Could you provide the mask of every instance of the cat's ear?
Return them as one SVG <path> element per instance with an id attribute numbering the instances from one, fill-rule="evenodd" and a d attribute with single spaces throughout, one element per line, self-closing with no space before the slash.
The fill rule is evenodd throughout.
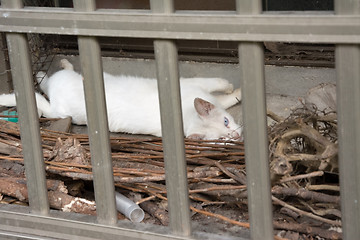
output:
<path id="1" fill-rule="evenodd" d="M 207 101 L 200 98 L 195 98 L 194 102 L 194 106 L 199 115 L 205 117 L 209 115 L 211 111 L 215 108 L 215 105 Z"/>
<path id="2" fill-rule="evenodd" d="M 195 133 L 190 135 L 186 138 L 197 140 L 201 140 L 205 138 L 205 135 L 203 134 L 199 134 Z"/>

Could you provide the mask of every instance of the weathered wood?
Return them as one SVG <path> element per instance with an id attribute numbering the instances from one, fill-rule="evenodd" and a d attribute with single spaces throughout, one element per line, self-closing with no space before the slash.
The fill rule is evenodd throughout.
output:
<path id="1" fill-rule="evenodd" d="M 0 153 L 10 155 L 18 155 L 22 154 L 21 148 L 19 142 L 11 141 L 11 140 L 9 141 L 0 141 Z"/>
<path id="2" fill-rule="evenodd" d="M 67 190 L 63 182 L 58 180 L 47 180 L 46 184 L 47 184 L 50 207 L 64 211 L 69 212 L 74 212 L 95 215 L 96 213 L 96 209 L 95 202 L 86 200 L 87 199 L 73 197 L 67 194 Z M 0 193 L 19 199 L 20 201 L 27 202 L 28 200 L 28 192 L 25 178 L 0 177 Z"/>
<path id="3" fill-rule="evenodd" d="M 163 208 L 158 206 L 160 205 L 152 201 L 145 201 L 147 202 L 140 203 L 140 207 L 145 211 L 160 221 L 162 225 L 167 226 L 169 225 L 169 217 L 168 212 Z"/>
<path id="4" fill-rule="evenodd" d="M 71 124 L 72 118 L 70 117 L 62 119 L 60 119 L 55 121 L 51 121 L 49 126 L 46 126 L 45 129 L 53 131 L 64 132 L 69 132 L 71 128 Z"/>
<path id="5" fill-rule="evenodd" d="M 65 212 L 73 212 L 87 214 L 92 215 L 96 215 L 96 208 L 95 201 L 90 201 L 86 199 L 83 198 L 73 197 L 67 194 L 57 191 L 49 191 L 48 193 L 50 205 L 53 208 L 61 210 Z"/>

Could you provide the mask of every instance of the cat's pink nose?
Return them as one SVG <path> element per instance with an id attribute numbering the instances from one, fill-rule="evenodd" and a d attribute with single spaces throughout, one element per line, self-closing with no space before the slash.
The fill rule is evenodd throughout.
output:
<path id="1" fill-rule="evenodd" d="M 241 136 L 237 131 L 233 131 L 231 135 L 231 138 L 235 140 L 239 140 L 241 137 Z"/>

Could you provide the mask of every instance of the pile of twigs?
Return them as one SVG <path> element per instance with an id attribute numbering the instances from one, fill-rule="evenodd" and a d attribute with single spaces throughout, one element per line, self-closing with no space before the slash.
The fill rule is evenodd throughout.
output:
<path id="1" fill-rule="evenodd" d="M 270 158 L 271 178 L 273 185 L 272 191 L 273 197 L 273 203 L 285 207 L 281 210 L 284 214 L 284 221 L 291 223 L 295 222 L 300 223 L 304 221 L 315 221 L 317 226 L 310 229 L 311 234 L 330 239 L 337 239 L 342 237 L 335 231 L 326 231 L 330 235 L 323 234 L 322 228 L 337 230 L 341 229 L 341 220 L 338 172 L 337 116 L 336 112 L 328 111 L 320 111 L 314 106 L 304 106 L 294 110 L 288 118 L 284 119 L 269 111 L 267 115 L 277 122 L 269 128 L 269 140 Z M 283 198 L 283 201 L 275 198 L 275 196 Z"/>
<path id="2" fill-rule="evenodd" d="M 212 206 L 222 206 L 238 209 L 239 215 L 243 215 L 243 211 L 247 211 L 246 177 L 244 155 L 244 147 L 242 142 L 206 141 L 185 139 L 185 144 L 191 211 L 220 219 L 234 225 L 249 228 L 246 217 L 242 219 L 231 219 L 213 211 Z M 154 137 L 144 137 L 123 136 L 119 137 L 111 137 L 111 144 L 113 164 L 114 180 L 117 189 L 135 201 L 154 219 L 153 223 L 168 224 L 168 218 L 166 200 L 165 174 L 161 139 Z M 339 207 L 339 197 L 303 188 L 300 183 L 310 182 L 312 178 L 323 175 L 324 171 L 319 170 L 304 174 L 297 171 L 294 177 L 293 165 L 283 158 L 272 158 L 271 166 L 273 185 L 272 191 L 274 204 L 281 206 L 281 211 L 276 212 L 274 218 L 275 229 L 284 230 L 292 234 L 303 234 L 331 239 L 340 239 L 342 235 L 335 231 L 329 230 L 329 226 L 340 226 L 339 218 L 326 218 L 330 213 L 321 212 L 311 204 L 322 204 L 323 208 L 331 204 L 334 213 Z M 89 214 L 95 214 L 93 195 L 84 193 L 84 184 L 91 182 L 92 176 L 89 141 L 87 135 L 51 131 L 43 129 L 41 133 L 45 163 L 48 180 L 49 200 L 52 208 Z M 23 158 L 18 125 L 10 122 L 0 121 L 0 193 L 17 199 L 23 202 L 27 201 Z M 300 220 L 313 219 L 304 224 Z M 77 202 L 76 206 L 70 202 Z"/>

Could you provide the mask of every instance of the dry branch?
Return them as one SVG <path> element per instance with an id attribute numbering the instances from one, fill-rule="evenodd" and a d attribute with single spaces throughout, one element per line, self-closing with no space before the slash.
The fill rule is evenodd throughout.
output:
<path id="1" fill-rule="evenodd" d="M 156 218 L 160 221 L 162 225 L 167 226 L 168 226 L 169 222 L 169 217 L 167 211 L 159 206 L 158 204 L 152 201 L 148 201 L 140 203 L 140 207 L 145 211 L 151 215 Z"/>
<path id="2" fill-rule="evenodd" d="M 301 174 L 297 175 L 284 178 L 283 178 L 278 182 L 283 183 L 293 181 L 306 178 L 309 178 L 323 176 L 324 174 L 324 172 L 322 171 L 317 171 L 313 172 L 305 174 Z M 311 190 L 310 188 L 309 190 Z"/>
<path id="3" fill-rule="evenodd" d="M 318 236 L 322 238 L 330 239 L 334 239 L 334 240 L 338 239 L 342 239 L 342 237 L 341 233 L 327 229 L 323 229 L 318 227 L 314 227 L 303 224 L 293 223 L 282 222 L 278 221 L 274 221 L 273 224 L 275 229 L 282 229 L 287 230 L 294 231 L 311 235 L 312 236 Z"/>
<path id="4" fill-rule="evenodd" d="M 341 222 L 337 221 L 330 220 L 304 211 L 290 205 L 285 202 L 280 200 L 273 196 L 272 197 L 273 202 L 282 206 L 290 209 L 300 214 L 301 215 L 306 216 L 319 221 L 335 226 L 341 226 Z"/>
<path id="5" fill-rule="evenodd" d="M 277 118 L 278 122 L 269 133 L 271 174 L 277 177 L 271 193 L 283 200 L 275 198 L 274 203 L 290 208 L 298 214 L 312 217 L 330 224 L 339 225 L 339 214 L 332 214 L 332 219 L 327 219 L 326 204 L 331 204 L 334 213 L 340 210 L 339 197 L 320 192 L 332 190 L 338 186 L 327 187 L 325 169 L 336 173 L 337 145 L 331 131 L 337 127 L 333 116 L 322 115 L 317 116 L 300 111 L 297 115 L 287 119 Z M 239 222 L 206 210 L 206 206 L 213 205 L 244 206 L 247 197 L 244 146 L 242 142 L 225 142 L 221 140 L 212 141 L 185 139 L 185 146 L 190 198 L 204 207 L 200 210 L 193 207 L 193 211 L 222 220 L 240 226 Z M 166 202 L 165 173 L 161 138 L 154 137 L 112 136 L 110 140 L 112 152 L 114 179 L 115 185 L 125 191 L 135 192 L 141 196 L 139 202 L 146 212 L 158 219 L 163 225 L 167 225 L 169 221 L 167 211 L 159 200 Z M 49 177 L 54 178 L 61 176 L 70 179 L 88 181 L 93 181 L 90 149 L 88 136 L 83 134 L 75 134 L 42 129 L 41 132 L 46 171 Z M 18 125 L 10 122 L 0 121 L 0 179 L 8 179 L 25 178 L 24 166 Z M 95 207 L 93 202 L 71 196 L 53 186 L 49 188 L 50 203 L 53 208 L 90 214 L 95 214 Z M 274 227 L 309 234 L 313 236 L 331 237 L 335 239 L 342 235 L 332 231 L 326 236 L 326 230 L 304 223 L 300 227 L 295 223 L 280 225 L 278 221 Z M 7 195 L 26 200 L 27 196 L 26 185 L 20 181 L 4 182 L 0 181 L 0 191 Z M 304 148 L 295 147 L 291 140 L 301 138 L 307 138 Z M 312 209 L 312 213 L 299 209 L 298 203 L 305 199 L 308 205 L 299 205 L 307 210 Z M 320 128 L 319 122 L 331 128 L 328 132 L 324 127 Z M 5 187 L 19 188 L 17 193 L 11 191 Z M 324 205 L 316 208 L 315 203 Z M 305 171 L 298 164 L 306 166 Z M 309 233 L 308 229 L 314 229 L 313 233 Z M 308 190 L 317 188 L 317 192 Z"/>
<path id="6" fill-rule="evenodd" d="M 95 215 L 96 211 L 95 202 L 80 198 L 76 198 L 69 195 L 68 194 L 63 182 L 55 180 L 47 180 L 47 185 L 49 201 L 50 207 L 60 210 L 70 212 L 75 212 L 79 213 Z M 20 201 L 27 202 L 28 200 L 28 192 L 25 178 L 5 178 L 1 177 L 0 180 L 0 193 L 19 199 Z"/>
<path id="7" fill-rule="evenodd" d="M 276 186 L 272 188 L 272 194 L 275 195 L 283 197 L 291 197 L 289 196 L 295 197 L 299 197 L 299 198 L 313 202 L 333 203 L 338 204 L 340 203 L 340 197 L 317 192 L 309 191 L 305 189 L 287 188 Z"/>
<path id="8" fill-rule="evenodd" d="M 61 210 L 65 212 L 73 212 L 92 215 L 96 215 L 96 208 L 95 201 L 90 201 L 86 199 L 83 198 L 73 197 L 67 194 L 61 192 L 55 191 L 49 191 L 48 193 L 50 205 L 53 208 Z"/>

